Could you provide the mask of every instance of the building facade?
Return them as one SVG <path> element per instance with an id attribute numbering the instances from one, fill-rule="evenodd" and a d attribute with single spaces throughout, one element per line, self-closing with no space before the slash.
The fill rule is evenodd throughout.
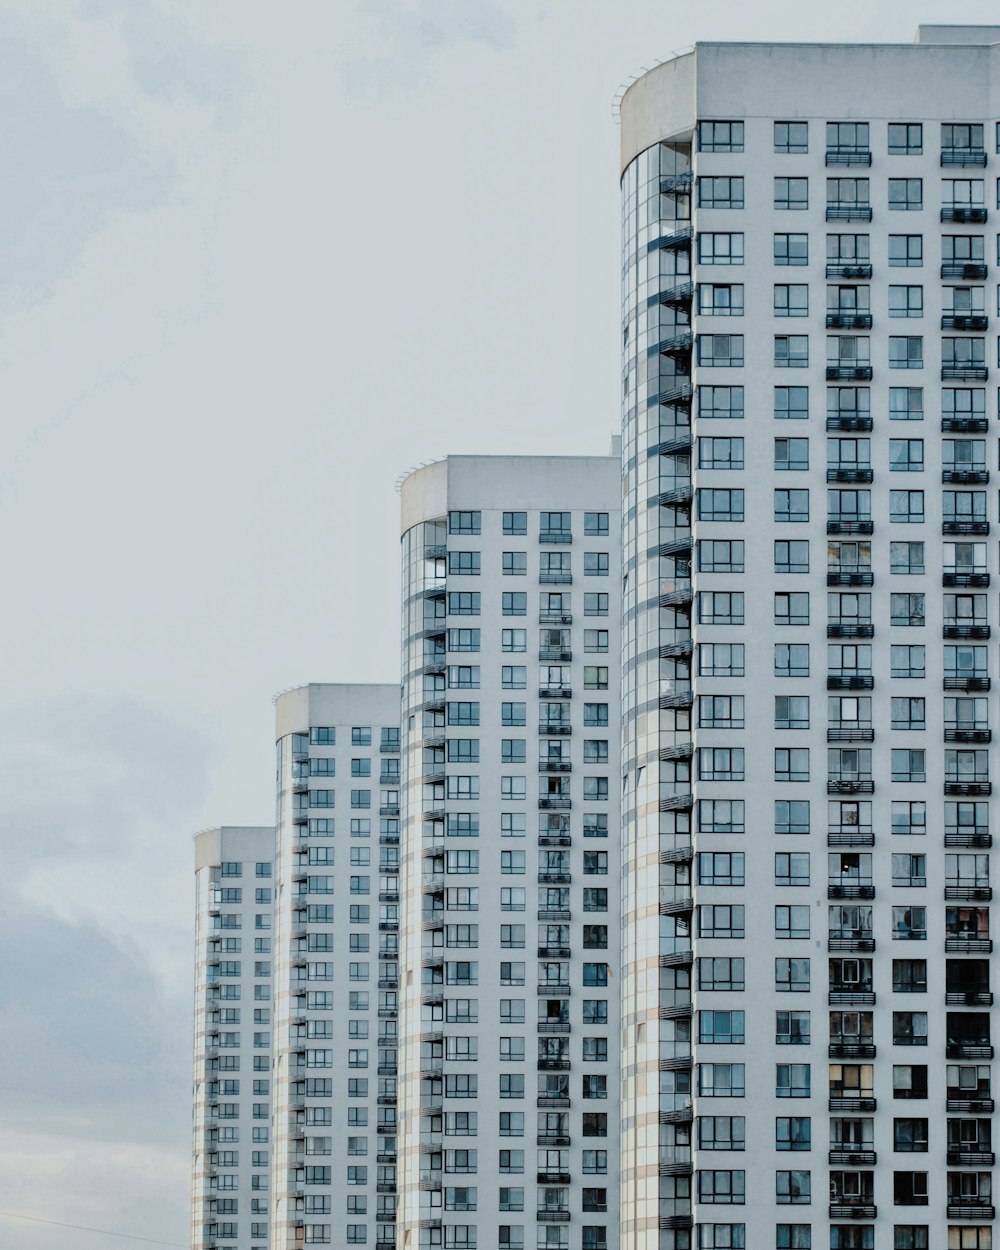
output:
<path id="1" fill-rule="evenodd" d="M 618 747 L 619 465 L 616 458 L 453 457 L 415 472 L 402 483 L 403 637 L 402 725 L 403 825 L 400 1063 L 400 1205 L 397 1237 L 401 1247 L 603 1250 L 614 1243 L 617 1220 Z"/>
<path id="2" fill-rule="evenodd" d="M 228 826 L 205 831 L 195 837 L 196 928 L 193 1176 L 192 1181 L 192 1250 L 267 1250 L 269 1234 L 272 1025 L 272 943 L 274 828 Z"/>
<path id="3" fill-rule="evenodd" d="M 277 779 L 275 945 L 275 1000 L 273 1218 L 271 1250 L 289 1250 L 308 1245 L 392 1247 L 396 1200 L 396 1117 L 399 909 L 399 690 L 393 685 L 315 684 L 280 694 L 276 700 Z"/>
<path id="4" fill-rule="evenodd" d="M 997 323 L 1000 28 L 928 28 L 902 46 L 702 44 L 639 78 L 622 99 L 624 429 L 622 1250 L 737 1250 L 740 1246 L 848 1250 L 990 1247 L 993 1227 L 991 853 L 996 596 Z"/>

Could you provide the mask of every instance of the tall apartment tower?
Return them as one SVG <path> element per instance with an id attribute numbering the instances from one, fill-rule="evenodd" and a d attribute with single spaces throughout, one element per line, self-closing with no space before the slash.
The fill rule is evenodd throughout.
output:
<path id="1" fill-rule="evenodd" d="M 402 484 L 403 635 L 402 694 L 403 824 L 398 1245 L 411 1250 L 445 1246 L 446 1250 L 602 1250 L 617 1243 L 618 960 L 618 690 L 620 465 L 615 457 L 452 457 L 412 473 Z"/>
<path id="2" fill-rule="evenodd" d="M 196 926 L 194 1112 L 191 1247 L 196 1250 L 225 1246 L 238 1250 L 267 1250 L 269 1231 L 269 1191 L 272 1031 L 272 910 L 274 827 L 229 827 L 206 830 L 195 837 Z"/>
<path id="3" fill-rule="evenodd" d="M 277 814 L 275 929 L 275 1016 L 273 1208 L 272 1250 L 296 1250 L 304 1246 L 366 1246 L 387 1250 L 393 1245 L 396 1196 L 396 1069 L 399 927 L 399 688 L 394 685 L 313 684 L 280 695 L 276 700 Z"/>
<path id="4" fill-rule="evenodd" d="M 999 28 L 925 27 L 909 46 L 702 44 L 639 78 L 622 99 L 624 414 L 624 740 L 622 1250 L 828 1250 L 986 1250 L 994 1217 L 990 875 L 997 657 L 997 385 Z"/>

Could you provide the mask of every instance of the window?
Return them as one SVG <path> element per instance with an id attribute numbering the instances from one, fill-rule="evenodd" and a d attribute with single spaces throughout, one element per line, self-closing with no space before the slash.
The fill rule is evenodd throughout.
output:
<path id="1" fill-rule="evenodd" d="M 895 369 L 914 369 L 923 368 L 923 339 L 919 336 L 891 336 L 889 340 L 889 367 Z"/>
<path id="2" fill-rule="evenodd" d="M 609 612 L 609 597 L 607 592 L 584 592 L 584 616 L 607 616 Z"/>
<path id="3" fill-rule="evenodd" d="M 775 938 L 784 939 L 808 938 L 810 931 L 810 917 L 809 908 L 804 905 L 776 905 L 774 909 L 775 919 Z"/>
<path id="4" fill-rule="evenodd" d="M 788 233 L 775 233 L 773 243 L 773 254 L 775 266 L 795 266 L 799 267 L 808 265 L 808 235 L 803 233 L 796 234 Z M 740 238 L 742 247 L 742 235 Z"/>
<path id="5" fill-rule="evenodd" d="M 892 983 L 893 993 L 927 993 L 927 961 L 915 959 L 893 959 L 892 964 Z M 894 877 L 893 884 L 911 884 L 913 879 L 897 880 L 894 866 Z M 926 857 L 918 856 L 911 858 L 922 859 Z M 897 857 L 893 856 L 894 863 Z"/>
<path id="6" fill-rule="evenodd" d="M 890 649 L 890 676 L 895 677 L 903 677 L 913 679 L 923 679 L 925 675 L 925 647 L 921 645 L 892 645 Z"/>
<path id="7" fill-rule="evenodd" d="M 794 1045 L 809 1044 L 811 1039 L 811 1019 L 809 1010 L 797 1011 L 776 1011 L 775 1042 L 779 1045 Z"/>
<path id="8" fill-rule="evenodd" d="M 890 542 L 890 572 L 894 574 L 921 574 L 925 573 L 924 558 L 924 544 L 921 540 L 917 542 Z"/>
<path id="9" fill-rule="evenodd" d="M 700 315 L 715 316 L 742 316 L 744 311 L 744 288 L 742 284 L 718 284 L 704 283 L 698 285 L 698 311 Z"/>
<path id="10" fill-rule="evenodd" d="M 744 569 L 744 540 L 712 539 L 699 539 L 697 545 L 698 567 L 701 572 L 730 573 L 742 573 Z M 743 491 L 732 492 L 739 495 L 741 507 Z M 724 519 L 720 516 L 705 517 L 702 519 Z M 715 501 L 713 497 L 710 501 L 710 506 L 714 508 Z M 699 506 L 702 492 L 699 490 Z M 734 519 L 742 520 L 742 516 Z"/>
<path id="11" fill-rule="evenodd" d="M 774 467 L 776 471 L 789 471 L 806 470 L 809 466 L 809 438 L 781 438 L 774 439 Z"/>
<path id="12" fill-rule="evenodd" d="M 776 1065 L 776 1096 L 788 1098 L 809 1098 L 811 1090 L 811 1069 L 809 1064 L 792 1064 L 782 1063 Z"/>
<path id="13" fill-rule="evenodd" d="M 780 368 L 806 368 L 809 362 L 808 336 L 802 335 L 789 336 L 785 335 L 775 335 L 774 340 L 774 366 Z"/>
<path id="14" fill-rule="evenodd" d="M 527 611 L 527 597 L 526 592 L 502 592 L 502 615 L 507 616 L 525 616 Z"/>
<path id="15" fill-rule="evenodd" d="M 738 470 L 744 468 L 744 441 L 742 437 L 713 437 L 703 436 L 698 439 L 698 468 L 724 470 Z"/>
<path id="16" fill-rule="evenodd" d="M 889 178 L 888 183 L 888 206 L 890 210 L 901 211 L 919 211 L 923 208 L 922 179 L 918 178 Z"/>
<path id="17" fill-rule="evenodd" d="M 699 1116 L 697 1122 L 698 1148 L 704 1150 L 745 1151 L 745 1116 Z"/>
<path id="18" fill-rule="evenodd" d="M 745 780 L 744 749 L 740 747 L 700 747 L 698 751 L 698 775 L 700 780 L 731 781 L 740 781 Z"/>
<path id="19" fill-rule="evenodd" d="M 609 576 L 609 554 L 604 552 L 584 552 L 584 576 Z"/>
<path id="20" fill-rule="evenodd" d="M 809 592 L 775 592 L 774 597 L 774 625 L 784 626 L 805 625 L 809 624 Z"/>
<path id="21" fill-rule="evenodd" d="M 704 1097 L 745 1097 L 745 1064 L 709 1063 L 700 1063 L 698 1067 L 698 1093 Z"/>
<path id="22" fill-rule="evenodd" d="M 464 534 L 479 535 L 481 531 L 481 513 L 477 511 L 451 511 L 448 515 L 449 534 Z"/>
<path id="23" fill-rule="evenodd" d="M 744 593 L 727 591 L 700 591 L 698 597 L 698 620 L 702 623 L 711 624 L 742 625 L 744 621 Z M 587 712 L 585 704 L 585 724 Z M 603 723 L 607 723 L 606 717 Z"/>
<path id="24" fill-rule="evenodd" d="M 808 179 L 804 177 L 774 177 L 774 209 L 787 210 L 804 210 L 808 208 Z"/>
<path id="25" fill-rule="evenodd" d="M 892 781 L 917 782 L 926 782 L 925 750 L 921 749 L 894 748 L 891 752 L 891 777 Z"/>
<path id="26" fill-rule="evenodd" d="M 775 988 L 777 992 L 808 992 L 810 988 L 810 958 L 775 957 Z"/>
<path id="27" fill-rule="evenodd" d="M 744 991 L 744 959 L 731 957 L 700 957 L 697 962 L 699 989 L 738 992 Z"/>
<path id="28" fill-rule="evenodd" d="M 913 697 L 901 696 L 891 698 L 892 729 L 897 730 L 923 730 L 926 726 L 925 699 L 921 697 Z"/>
<path id="29" fill-rule="evenodd" d="M 922 523 L 924 519 L 924 491 L 890 490 L 890 521 L 894 523 L 901 523 L 905 524 Z"/>
<path id="30" fill-rule="evenodd" d="M 742 419 L 744 415 L 744 388 L 739 386 L 716 386 L 707 385 L 698 387 L 698 414 L 701 419 Z"/>
<path id="31" fill-rule="evenodd" d="M 804 573 L 809 571 L 809 545 L 807 539 L 796 539 L 792 540 L 774 540 L 774 573 L 783 574 Z"/>
<path id="32" fill-rule="evenodd" d="M 700 1170 L 696 1173 L 698 1180 L 698 1200 L 703 1204 L 718 1203 L 741 1205 L 745 1202 L 745 1172 L 741 1170 Z"/>
<path id="33" fill-rule="evenodd" d="M 734 522 L 741 522 L 744 518 L 744 491 L 740 489 L 723 489 L 702 487 L 697 491 L 698 507 L 698 516 L 700 520 Z"/>
<path id="34" fill-rule="evenodd" d="M 584 517 L 584 535 L 589 536 L 607 536 L 609 532 L 609 514 L 604 512 L 585 512 Z"/>
<path id="35" fill-rule="evenodd" d="M 810 805 L 808 800 L 775 800 L 775 833 L 779 835 L 808 834 L 810 830 Z"/>
<path id="36" fill-rule="evenodd" d="M 702 676 L 723 676 L 727 677 L 744 676 L 744 644 L 740 643 L 698 643 L 699 671 Z"/>
<path id="37" fill-rule="evenodd" d="M 776 1200 L 777 1204 L 811 1204 L 811 1171 L 795 1170 L 789 1171 L 779 1170 L 775 1172 Z"/>
<path id="38" fill-rule="evenodd" d="M 775 121 L 774 126 L 774 153 L 789 154 L 800 154 L 808 152 L 808 121 Z"/>
<path id="39" fill-rule="evenodd" d="M 890 285 L 889 290 L 889 318 L 923 318 L 923 287 L 914 285 L 907 286 L 901 285 Z M 907 367 L 906 365 L 892 366 L 892 340 L 890 340 L 890 367 Z M 916 364 L 908 367 L 921 367 Z"/>
<path id="40" fill-rule="evenodd" d="M 775 643 L 774 648 L 774 674 L 779 677 L 800 677 L 809 675 L 810 668 L 808 643 Z"/>
<path id="41" fill-rule="evenodd" d="M 526 576 L 527 570 L 527 552 L 502 552 L 502 572 L 504 576 Z"/>
<path id="42" fill-rule="evenodd" d="M 776 852 L 774 858 L 775 884 L 779 886 L 808 886 L 810 882 L 810 854 L 806 852 Z"/>
<path id="43" fill-rule="evenodd" d="M 927 1046 L 927 1025 L 928 1017 L 927 1012 L 894 1011 L 892 1014 L 893 1038 L 893 1045 L 906 1045 Z"/>
<path id="44" fill-rule="evenodd" d="M 919 235 L 889 234 L 889 240 L 888 263 L 890 267 L 923 267 L 923 237 Z"/>
<path id="45" fill-rule="evenodd" d="M 502 652 L 522 652 L 526 651 L 527 630 L 523 629 L 502 629 Z M 479 631 L 474 631 L 478 635 Z"/>
<path id="46" fill-rule="evenodd" d="M 730 153 L 741 153 L 744 149 L 744 123 L 740 121 L 703 121 L 698 123 L 698 151 L 703 152 Z"/>
<path id="47" fill-rule="evenodd" d="M 699 852 L 697 857 L 698 875 L 698 882 L 703 885 L 740 886 L 744 885 L 744 852 Z"/>
<path id="48" fill-rule="evenodd" d="M 779 488 L 774 490 L 774 520 L 779 523 L 800 523 L 809 521 L 809 489 L 793 489 Z"/>
<path id="49" fill-rule="evenodd" d="M 920 906 L 905 905 L 892 907 L 892 940 L 926 940 L 926 907 Z"/>
<path id="50" fill-rule="evenodd" d="M 776 782 L 804 782 L 809 780 L 809 748 L 801 747 L 793 748 L 774 748 L 774 774 Z"/>
<path id="51" fill-rule="evenodd" d="M 521 511 L 502 513 L 502 531 L 504 535 L 523 536 L 527 534 L 527 512 Z"/>
<path id="52" fill-rule="evenodd" d="M 715 937 L 735 939 L 744 938 L 745 910 L 742 905 L 702 905 L 698 908 L 699 918 L 699 932 L 701 937 Z"/>
<path id="53" fill-rule="evenodd" d="M 922 123 L 888 123 L 888 154 L 893 155 L 919 155 L 923 152 L 922 139 Z"/>
<path id="54" fill-rule="evenodd" d="M 922 472 L 924 468 L 924 441 L 920 439 L 901 439 L 895 438 L 890 440 L 890 470 L 894 472 Z"/>
<path id="55" fill-rule="evenodd" d="M 744 233 L 699 232 L 697 238 L 699 263 L 703 265 L 744 265 Z M 742 207 L 742 180 L 701 179 L 698 186 L 706 182 L 738 181 L 740 185 L 740 205 L 714 203 L 708 206 L 702 199 L 702 207 Z"/>
<path id="56" fill-rule="evenodd" d="M 735 833 L 739 834 L 744 832 L 744 800 L 712 800 L 700 800 L 698 810 L 698 828 L 701 833 Z"/>

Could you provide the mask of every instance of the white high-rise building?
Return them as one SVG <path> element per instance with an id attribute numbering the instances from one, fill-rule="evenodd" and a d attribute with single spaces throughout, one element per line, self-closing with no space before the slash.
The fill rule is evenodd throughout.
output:
<path id="1" fill-rule="evenodd" d="M 206 830 L 195 837 L 196 931 L 195 987 L 194 1122 L 192 1189 L 192 1249 L 231 1245 L 235 1250 L 268 1250 L 272 1032 L 272 942 L 274 827 L 229 827 Z"/>
<path id="2" fill-rule="evenodd" d="M 313 684 L 281 694 L 276 701 L 277 777 L 275 943 L 275 1038 L 271 1250 L 295 1250 L 303 1246 L 367 1246 L 387 1250 L 393 1245 L 396 1195 L 396 1115 L 399 912 L 399 688 L 393 685 Z"/>
<path id="3" fill-rule="evenodd" d="M 452 457 L 414 472 L 402 483 L 403 637 L 402 733 L 403 817 L 398 1244 L 411 1250 L 603 1250 L 615 1244 L 617 1227 L 618 951 L 620 532 L 620 464 L 615 457 Z"/>
<path id="4" fill-rule="evenodd" d="M 998 220 L 1000 27 L 926 27 L 907 45 L 703 44 L 642 76 L 622 98 L 624 411 L 624 713 L 622 1250 L 940 1250 L 987 1250 L 993 1244 L 994 1196 L 990 789 L 998 768 L 996 743 L 997 507 Z"/>

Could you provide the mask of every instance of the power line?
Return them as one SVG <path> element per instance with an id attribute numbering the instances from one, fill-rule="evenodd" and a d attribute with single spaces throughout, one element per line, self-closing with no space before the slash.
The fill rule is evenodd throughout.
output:
<path id="1" fill-rule="evenodd" d="M 179 1250 L 187 1250 L 186 1246 L 179 1243 L 174 1243 L 103 1229 L 62 1222 L 10 1212 L 0 1211 L 0 1217 L 12 1218 L 50 1225 L 81 1231 L 87 1231 L 149 1244 L 164 1246 L 175 1247 Z"/>

